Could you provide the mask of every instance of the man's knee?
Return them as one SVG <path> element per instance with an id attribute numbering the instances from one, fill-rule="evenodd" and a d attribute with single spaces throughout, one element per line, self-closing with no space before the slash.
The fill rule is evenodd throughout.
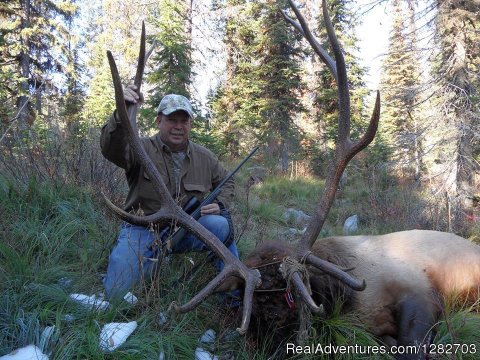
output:
<path id="1" fill-rule="evenodd" d="M 223 242 L 227 241 L 230 231 L 229 224 L 226 218 L 222 216 L 218 215 L 207 215 L 200 217 L 199 221 L 205 228 L 211 232 Z"/>

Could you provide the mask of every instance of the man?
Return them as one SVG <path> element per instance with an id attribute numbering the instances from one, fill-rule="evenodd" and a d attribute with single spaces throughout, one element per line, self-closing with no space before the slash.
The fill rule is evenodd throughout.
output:
<path id="1" fill-rule="evenodd" d="M 181 95 L 169 94 L 162 99 L 157 109 L 156 121 L 159 131 L 152 137 L 142 139 L 143 146 L 160 173 L 172 197 L 182 206 L 193 196 L 200 199 L 219 184 L 228 173 L 209 150 L 189 140 L 189 135 L 192 127 L 193 109 L 188 99 Z M 123 223 L 117 242 L 110 255 L 107 273 L 104 282 L 106 296 L 110 299 L 121 298 L 144 278 L 149 278 L 157 262 L 158 252 L 155 248 L 155 232 L 141 226 Z M 109 160 L 125 170 L 129 189 L 125 206 L 126 211 L 148 215 L 157 211 L 161 205 L 148 175 L 132 153 L 126 138 L 126 133 L 119 121 L 115 111 L 101 131 L 101 153 Z M 234 195 L 234 187 L 233 180 L 229 180 L 222 189 L 217 202 L 202 207 L 199 222 L 222 241 L 237 258 L 238 252 L 233 237 L 230 217 L 227 208 Z M 192 234 L 188 234 L 172 249 L 172 253 L 206 250 L 206 246 Z M 127 106 L 137 103 L 143 98 L 134 85 L 129 85 L 123 93 Z M 223 268 L 223 263 L 217 258 L 215 265 L 219 271 Z"/>

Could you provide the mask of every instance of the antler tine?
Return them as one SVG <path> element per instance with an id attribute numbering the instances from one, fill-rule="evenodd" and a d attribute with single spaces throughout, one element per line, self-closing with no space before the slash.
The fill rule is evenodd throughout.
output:
<path id="1" fill-rule="evenodd" d="M 139 216 L 127 212 L 113 204 L 103 192 L 101 194 L 108 208 L 119 218 L 123 221 L 134 224 L 146 227 L 154 223 L 160 226 L 168 224 L 171 220 L 171 216 L 165 213 L 165 211 L 160 211 L 150 215 Z"/>
<path id="2" fill-rule="evenodd" d="M 248 329 L 251 317 L 253 292 L 260 281 L 260 273 L 257 269 L 252 270 L 245 267 L 247 271 L 245 274 L 243 270 L 239 270 L 235 265 L 227 264 L 223 270 L 205 287 L 188 302 L 182 306 L 178 306 L 176 302 L 172 302 L 169 309 L 173 309 L 178 313 L 185 313 L 191 311 L 196 307 L 206 298 L 210 295 L 230 276 L 239 275 L 246 279 L 245 286 L 241 327 L 236 329 L 239 334 L 244 335 Z"/>
<path id="3" fill-rule="evenodd" d="M 337 79 L 339 114 L 339 133 L 337 141 L 337 147 L 340 152 L 346 151 L 342 147 L 348 148 L 350 144 L 349 133 L 350 135 L 350 101 L 348 80 L 346 66 L 342 50 L 337 38 L 331 21 L 329 15 L 326 0 L 322 0 L 323 17 L 324 17 L 328 37 L 334 54 L 337 67 Z M 347 162 L 351 159 L 348 159 Z"/>
<path id="4" fill-rule="evenodd" d="M 140 92 L 145 66 L 147 61 L 154 49 L 155 44 L 152 45 L 148 52 L 146 52 L 146 36 L 145 23 L 146 22 L 142 21 L 142 27 L 141 34 L 140 47 L 138 59 L 136 72 L 134 80 L 134 85 L 137 87 L 137 91 Z M 128 109 L 128 116 L 136 132 L 136 117 L 139 106 L 139 104 L 132 104 Z"/>
<path id="5" fill-rule="evenodd" d="M 297 293 L 312 312 L 318 314 L 324 314 L 324 309 L 322 304 L 318 305 L 314 301 L 302 280 L 301 275 L 297 272 L 293 272 L 291 278 L 297 292 Z"/>
<path id="6" fill-rule="evenodd" d="M 350 275 L 344 271 L 340 269 L 335 265 L 316 256 L 309 254 L 306 259 L 306 263 L 307 263 L 319 269 L 341 281 L 354 290 L 362 291 L 366 288 L 366 284 L 365 280 L 360 281 L 354 278 Z"/>
<path id="7" fill-rule="evenodd" d="M 299 10 L 296 4 L 292 0 L 288 0 L 289 4 L 296 16 L 299 21 L 298 22 L 293 19 L 287 15 L 287 14 L 283 9 L 281 12 L 286 21 L 295 27 L 310 44 L 315 52 L 317 53 L 327 66 L 333 75 L 336 80 L 337 78 L 337 67 L 334 60 L 328 53 L 321 45 L 312 33 L 308 25 L 303 16 Z"/>

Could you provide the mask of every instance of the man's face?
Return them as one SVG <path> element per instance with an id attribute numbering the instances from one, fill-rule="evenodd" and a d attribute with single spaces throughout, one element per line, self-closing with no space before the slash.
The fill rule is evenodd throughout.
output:
<path id="1" fill-rule="evenodd" d="M 157 122 L 160 132 L 160 136 L 163 142 L 173 151 L 177 151 L 184 150 L 186 146 L 191 128 L 191 119 L 185 111 L 176 111 L 168 115 L 161 114 L 157 116 Z"/>

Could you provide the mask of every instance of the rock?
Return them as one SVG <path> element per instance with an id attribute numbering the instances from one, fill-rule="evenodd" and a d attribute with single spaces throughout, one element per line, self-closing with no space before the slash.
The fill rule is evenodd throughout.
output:
<path id="1" fill-rule="evenodd" d="M 28 345 L 28 346 L 12 351 L 11 353 L 0 357 L 0 360 L 49 360 L 48 356 L 42 353 L 40 349 L 34 345 Z"/>
<path id="2" fill-rule="evenodd" d="M 97 296 L 93 295 L 90 296 L 82 294 L 70 294 L 69 297 L 74 301 L 82 305 L 87 308 L 96 310 L 100 310 L 104 311 L 109 307 L 110 303 L 101 299 L 103 298 L 98 298 Z"/>
<path id="3" fill-rule="evenodd" d="M 137 303 L 138 302 L 138 298 L 133 294 L 130 292 L 128 292 L 123 298 L 126 302 L 131 304 L 133 305 Z"/>
<path id="4" fill-rule="evenodd" d="M 213 329 L 209 329 L 202 335 L 201 340 L 200 338 L 201 343 L 210 344 L 215 342 L 216 334 L 214 330 Z"/>
<path id="5" fill-rule="evenodd" d="M 159 360 L 165 360 L 165 354 L 162 350 L 159 355 Z"/>
<path id="6" fill-rule="evenodd" d="M 133 332 L 137 326 L 137 321 L 132 321 L 127 323 L 111 323 L 105 324 L 101 331 L 100 336 L 100 340 L 99 345 L 101 350 L 106 351 L 112 351 L 122 345 Z"/>
<path id="7" fill-rule="evenodd" d="M 358 231 L 358 217 L 357 215 L 353 215 L 346 219 L 344 223 L 343 231 L 345 235 L 348 235 Z"/>
<path id="8" fill-rule="evenodd" d="M 218 360 L 218 357 L 201 348 L 197 348 L 195 352 L 195 360 Z"/>
<path id="9" fill-rule="evenodd" d="M 307 215 L 303 211 L 294 209 L 292 208 L 288 208 L 284 213 L 282 216 L 282 219 L 298 228 L 304 228 L 310 220 L 311 216 Z"/>

